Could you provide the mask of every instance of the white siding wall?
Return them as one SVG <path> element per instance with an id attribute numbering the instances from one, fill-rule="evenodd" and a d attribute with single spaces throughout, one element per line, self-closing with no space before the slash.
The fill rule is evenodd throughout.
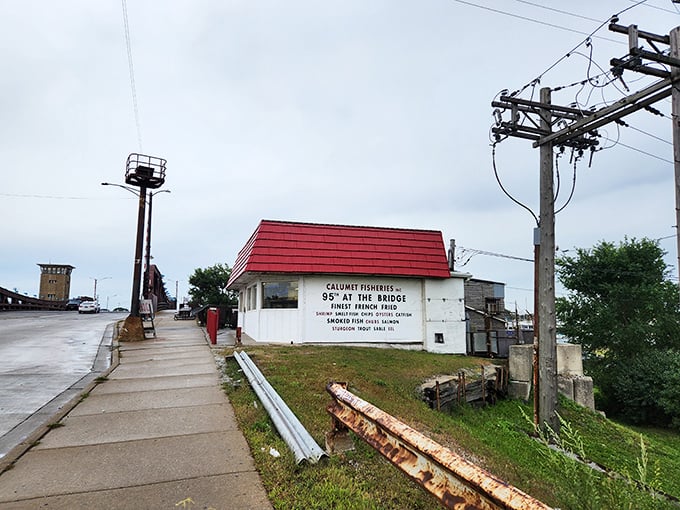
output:
<path id="1" fill-rule="evenodd" d="M 257 281 L 257 309 L 239 313 L 239 323 L 244 333 L 256 341 L 277 343 L 384 344 L 418 347 L 432 352 L 449 353 L 465 353 L 465 333 L 463 279 L 456 277 L 445 280 L 432 280 L 378 277 L 362 277 L 316 276 L 299 276 L 298 309 L 262 309 L 261 280 Z M 443 343 L 435 342 L 435 334 L 440 334 Z"/>
<path id="2" fill-rule="evenodd" d="M 463 278 L 451 278 L 447 280 L 425 280 L 426 309 L 425 314 L 425 330 L 424 349 L 430 352 L 466 354 L 465 327 L 465 311 Z"/>
<path id="3" fill-rule="evenodd" d="M 300 339 L 300 321 L 301 309 L 262 309 L 262 280 L 258 279 L 253 288 L 256 289 L 256 309 L 247 310 L 240 313 L 238 321 L 242 331 L 256 341 L 278 343 L 298 343 Z M 239 295 L 247 296 L 247 291 Z M 238 309 L 244 309 L 241 304 Z M 275 281 L 273 279 L 264 281 Z"/>
<path id="4" fill-rule="evenodd" d="M 423 306 L 421 280 L 400 278 L 376 277 L 306 276 L 305 281 L 304 302 L 305 306 L 304 321 L 304 341 L 319 343 L 361 343 L 422 344 L 423 335 L 422 326 L 422 314 Z"/>

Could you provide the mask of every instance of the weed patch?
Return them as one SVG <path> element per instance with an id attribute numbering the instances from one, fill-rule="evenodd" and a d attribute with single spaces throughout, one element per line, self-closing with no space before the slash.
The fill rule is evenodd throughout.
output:
<path id="1" fill-rule="evenodd" d="M 654 496 L 654 491 L 662 491 L 672 497 L 680 497 L 680 480 L 672 474 L 680 472 L 680 437 L 667 431 L 626 428 L 572 403 L 561 401 L 560 412 L 572 437 L 565 436 L 561 447 L 622 476 L 616 478 L 602 474 L 580 461 L 556 451 L 534 437 L 531 406 L 519 401 L 500 400 L 496 405 L 478 408 L 464 405 L 445 413 L 432 410 L 420 398 L 416 390 L 422 382 L 435 375 L 456 374 L 458 370 L 475 368 L 488 361 L 470 357 L 434 354 L 418 351 L 327 346 L 268 346 L 247 349 L 251 358 L 320 446 L 325 444 L 325 433 L 331 429 L 331 418 L 325 410 L 331 399 L 324 389 L 329 381 L 346 381 L 352 392 L 493 474 L 551 506 L 566 509 L 679 508 Z M 237 420 L 250 446 L 257 467 L 274 507 L 278 509 L 440 509 L 440 504 L 370 447 L 354 436 L 355 449 L 327 459 L 315 465 L 297 464 L 233 358 L 228 358 L 224 366 L 223 386 L 235 410 Z M 281 453 L 277 458 L 271 454 L 272 449 Z"/>

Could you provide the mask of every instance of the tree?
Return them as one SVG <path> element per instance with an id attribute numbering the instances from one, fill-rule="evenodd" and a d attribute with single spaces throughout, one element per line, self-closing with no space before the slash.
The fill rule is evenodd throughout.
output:
<path id="1" fill-rule="evenodd" d="M 231 268 L 226 264 L 217 263 L 213 266 L 203 269 L 197 268 L 189 278 L 188 282 L 190 286 L 189 293 L 193 304 L 198 306 L 207 305 L 217 306 L 224 305 L 234 306 L 237 302 L 237 298 L 234 292 L 225 289 L 228 280 L 231 274 Z"/>
<path id="2" fill-rule="evenodd" d="M 653 350 L 641 355 L 636 355 L 626 360 L 618 360 L 610 371 L 614 382 L 611 387 L 613 394 L 611 402 L 623 402 L 615 410 L 616 415 L 631 423 L 680 428 L 680 350 Z"/>
<path id="3" fill-rule="evenodd" d="M 638 240 L 626 238 L 618 247 L 611 243 L 602 242 L 591 250 L 577 249 L 577 257 L 562 256 L 556 259 L 556 271 L 559 280 L 569 292 L 567 298 L 557 298 L 556 310 L 560 326 L 560 331 L 575 342 L 581 344 L 585 355 L 624 358 L 641 350 L 679 347 L 679 299 L 677 286 L 668 280 L 669 270 L 663 259 L 665 252 L 659 247 L 657 242 L 647 239 Z"/>
<path id="4" fill-rule="evenodd" d="M 586 366 L 600 392 L 598 404 L 607 411 L 613 411 L 624 416 L 646 416 L 645 410 L 637 409 L 633 414 L 626 411 L 627 402 L 655 402 L 658 397 L 649 395 L 650 391 L 662 390 L 651 385 L 632 385 L 626 392 L 621 389 L 621 382 L 631 377 L 630 366 L 651 366 L 643 360 L 664 351 L 669 352 L 680 351 L 680 305 L 677 285 L 669 280 L 669 269 L 663 259 L 665 253 L 656 242 L 648 239 L 626 239 L 618 245 L 603 241 L 592 249 L 577 249 L 574 257 L 569 256 L 557 257 L 556 262 L 558 279 L 568 291 L 568 296 L 556 299 L 556 311 L 560 331 L 572 342 L 582 344 Z"/>

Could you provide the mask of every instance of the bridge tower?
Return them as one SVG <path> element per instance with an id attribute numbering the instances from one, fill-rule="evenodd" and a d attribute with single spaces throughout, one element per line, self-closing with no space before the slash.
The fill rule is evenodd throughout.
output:
<path id="1" fill-rule="evenodd" d="M 38 264 L 41 270 L 39 294 L 39 299 L 55 301 L 65 301 L 69 299 L 71 278 L 71 272 L 75 267 L 70 265 L 58 264 Z"/>

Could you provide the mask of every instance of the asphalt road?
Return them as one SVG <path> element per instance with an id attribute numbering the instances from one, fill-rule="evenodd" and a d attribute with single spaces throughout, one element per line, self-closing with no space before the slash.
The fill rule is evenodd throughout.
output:
<path id="1" fill-rule="evenodd" d="M 59 405 L 58 398 L 89 373 L 93 367 L 101 343 L 111 341 L 104 336 L 108 326 L 125 317 L 124 313 L 79 314 L 75 312 L 0 312 L 0 458 L 4 456 L 17 440 L 30 433 L 30 418 L 50 404 Z"/>

